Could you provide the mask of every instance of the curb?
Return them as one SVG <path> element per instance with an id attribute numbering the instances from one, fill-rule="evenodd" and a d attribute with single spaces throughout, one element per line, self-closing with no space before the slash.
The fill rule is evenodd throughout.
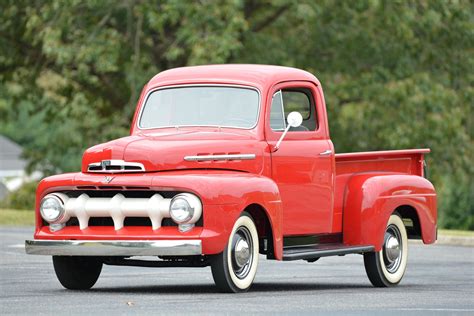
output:
<path id="1" fill-rule="evenodd" d="M 442 235 L 438 235 L 438 240 L 437 238 L 436 244 L 443 245 L 456 245 L 461 246 L 474 247 L 474 237 L 464 236 L 456 236 Z"/>

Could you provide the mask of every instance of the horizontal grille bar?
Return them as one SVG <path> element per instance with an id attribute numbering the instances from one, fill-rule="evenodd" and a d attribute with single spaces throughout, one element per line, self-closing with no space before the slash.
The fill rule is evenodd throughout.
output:
<path id="1" fill-rule="evenodd" d="M 147 217 L 125 217 L 123 226 L 126 227 L 140 226 L 141 227 L 151 227 L 152 224 L 150 219 Z M 88 222 L 88 227 L 101 227 L 99 226 L 107 227 L 114 226 L 113 218 L 109 217 L 91 217 Z M 161 225 L 161 227 L 177 227 L 178 225 L 170 218 L 163 218 Z M 79 226 L 79 222 L 76 217 L 72 217 L 66 222 L 66 226 Z M 196 226 L 202 226 L 201 220 L 196 223 Z"/>
<path id="2" fill-rule="evenodd" d="M 149 198 L 157 193 L 166 198 L 173 198 L 176 194 L 183 193 L 180 191 L 164 191 L 143 190 L 139 189 L 135 190 L 129 190 L 128 187 L 116 186 L 115 185 L 114 190 L 105 190 L 102 186 L 98 186 L 93 189 L 86 188 L 88 189 L 84 190 L 83 187 L 78 187 L 77 186 L 78 190 L 74 190 L 62 191 L 60 192 L 66 195 L 70 198 L 75 198 L 79 197 L 83 193 L 87 194 L 89 197 L 94 198 L 99 197 L 106 198 L 111 198 L 117 194 L 121 194 L 128 198 Z"/>

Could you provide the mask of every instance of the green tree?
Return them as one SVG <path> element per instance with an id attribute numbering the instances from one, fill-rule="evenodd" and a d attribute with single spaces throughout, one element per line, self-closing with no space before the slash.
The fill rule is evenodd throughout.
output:
<path id="1" fill-rule="evenodd" d="M 445 227 L 474 229 L 473 145 L 472 112 L 474 97 L 474 58 L 472 52 L 474 45 L 474 10 L 472 0 L 395 1 L 381 0 L 351 1 L 230 0 L 214 1 L 126 1 L 118 3 L 110 1 L 22 1 L 4 0 L 0 5 L 0 130 L 24 146 L 31 167 L 49 173 L 78 170 L 83 149 L 96 143 L 126 135 L 140 90 L 147 80 L 159 71 L 180 66 L 211 63 L 261 63 L 294 66 L 315 73 L 325 89 L 332 138 L 338 152 L 349 151 L 430 147 L 433 151 L 428 156 L 430 178 L 436 185 L 439 195 L 440 224 Z"/>
<path id="2" fill-rule="evenodd" d="M 338 152 L 429 147 L 433 150 L 427 157 L 430 169 L 430 178 L 437 187 L 440 223 L 443 227 L 474 229 L 474 169 L 472 165 L 474 148 L 472 122 L 472 110 L 474 102 L 474 60 L 472 52 L 474 45 L 473 3 L 469 1 L 330 1 L 300 2 L 272 27 L 259 34 L 247 34 L 245 40 L 247 49 L 241 54 L 240 61 L 285 64 L 309 70 L 321 80 L 325 92 L 332 138 Z"/>
<path id="3" fill-rule="evenodd" d="M 83 151 L 89 146 L 127 134 L 139 93 L 145 82 L 161 70 L 194 64 L 227 62 L 243 48 L 242 34 L 247 31 L 259 31 L 270 25 L 289 5 L 263 1 L 258 3 L 237 1 L 126 1 L 118 4 L 114 1 L 7 1 L 0 2 L 0 33 L 0 101 L 1 131 L 23 145 L 30 163 L 30 169 L 39 169 L 47 174 L 78 169 Z"/>

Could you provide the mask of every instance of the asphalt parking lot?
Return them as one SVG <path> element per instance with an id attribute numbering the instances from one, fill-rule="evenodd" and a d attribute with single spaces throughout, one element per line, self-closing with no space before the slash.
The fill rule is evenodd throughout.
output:
<path id="1" fill-rule="evenodd" d="M 1 239 L 1 255 L 0 270 L 1 282 L 0 311 L 1 315 L 14 314 L 42 315 L 85 314 L 186 314 L 190 313 L 205 314 L 239 313 L 298 314 L 330 313 L 335 314 L 417 314 L 438 315 L 445 314 L 474 315 L 474 248 L 459 246 L 425 246 L 417 242 L 410 244 L 408 270 L 399 287 L 385 289 L 373 288 L 366 277 L 362 257 L 358 255 L 324 258 L 314 263 L 268 261 L 261 257 L 256 280 L 250 292 L 236 295 L 218 293 L 214 287 L 210 268 L 149 268 L 105 266 L 98 282 L 92 290 L 80 292 L 65 291 L 56 279 L 50 258 L 43 256 L 29 256 L 24 253 L 23 240 L 32 237 L 33 228 L 11 228 L 1 227 L 0 231 Z"/>

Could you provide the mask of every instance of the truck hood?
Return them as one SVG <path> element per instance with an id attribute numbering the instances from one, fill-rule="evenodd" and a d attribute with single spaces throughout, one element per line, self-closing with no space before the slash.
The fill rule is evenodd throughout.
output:
<path id="1" fill-rule="evenodd" d="M 91 147 L 84 153 L 82 163 L 82 172 L 87 173 L 89 164 L 100 163 L 105 160 L 122 160 L 128 163 L 142 163 L 146 172 L 192 169 L 225 169 L 242 171 L 260 174 L 263 170 L 263 153 L 267 146 L 265 142 L 260 142 L 251 135 L 243 135 L 230 132 L 182 131 L 169 132 L 171 133 L 143 134 L 129 136 Z M 207 161 L 187 161 L 184 157 L 195 156 L 222 155 L 245 155 L 256 156 L 247 160 L 236 159 Z"/>

